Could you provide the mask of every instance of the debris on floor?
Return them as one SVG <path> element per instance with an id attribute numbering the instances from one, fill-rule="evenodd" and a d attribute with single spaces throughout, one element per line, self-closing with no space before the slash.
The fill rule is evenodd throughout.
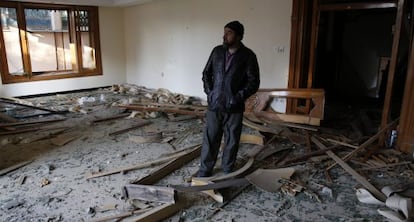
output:
<path id="1" fill-rule="evenodd" d="M 342 129 L 316 126 L 322 118 L 318 112 L 317 121 L 301 124 L 296 121 L 290 122 L 287 116 L 269 114 L 265 107 L 259 106 L 261 115 L 255 116 L 251 113 L 245 118 L 236 171 L 229 174 L 223 174 L 217 165 L 214 176 L 207 178 L 196 178 L 199 162 L 206 103 L 200 99 L 170 92 L 164 89 L 150 89 L 129 84 L 122 84 L 100 89 L 24 98 L 0 98 L 0 218 L 6 221 L 208 221 L 412 221 L 413 216 L 412 209 L 414 166 L 410 157 L 392 148 L 378 149 L 378 142 L 381 135 L 392 130 L 399 122 L 394 122 L 382 131 L 375 132 L 366 110 L 362 110 L 361 125 L 365 126 L 359 133 L 350 133 Z M 270 92 L 262 92 L 267 101 Z"/>

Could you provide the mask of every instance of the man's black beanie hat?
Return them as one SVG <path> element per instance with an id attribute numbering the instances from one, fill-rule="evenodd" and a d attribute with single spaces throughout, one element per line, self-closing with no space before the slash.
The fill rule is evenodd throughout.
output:
<path id="1" fill-rule="evenodd" d="M 225 28 L 229 28 L 233 30 L 236 34 L 237 35 L 241 37 L 242 40 L 243 38 L 244 32 L 244 28 L 242 24 L 238 21 L 232 21 L 225 25 Z"/>

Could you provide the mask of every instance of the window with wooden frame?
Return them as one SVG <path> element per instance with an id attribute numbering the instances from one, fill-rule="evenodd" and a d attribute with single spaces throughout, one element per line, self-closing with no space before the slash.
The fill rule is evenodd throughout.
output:
<path id="1" fill-rule="evenodd" d="M 16 2 L 0 2 L 1 23 L 0 42 L 0 70 L 3 84 L 8 83 L 26 82 L 33 81 L 98 75 L 102 75 L 102 70 L 99 40 L 98 8 L 90 6 L 79 6 L 44 4 Z"/>

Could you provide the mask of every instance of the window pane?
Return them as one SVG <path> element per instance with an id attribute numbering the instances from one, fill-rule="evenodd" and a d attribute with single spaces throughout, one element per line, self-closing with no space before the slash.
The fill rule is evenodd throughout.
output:
<path id="1" fill-rule="evenodd" d="M 62 10 L 40 9 L 25 9 L 26 27 L 28 31 L 51 31 L 55 32 L 64 31 L 68 31 L 68 14 L 66 10 Z"/>
<path id="2" fill-rule="evenodd" d="M 19 35 L 19 31 L 17 23 L 16 8 L 5 8 L 1 7 L 1 21 L 4 40 L 5 49 L 9 72 L 12 75 L 23 75 L 24 73 L 23 63 L 21 51 L 21 47 Z"/>
<path id="3" fill-rule="evenodd" d="M 25 16 L 28 33 L 28 44 L 31 61 L 32 70 L 33 74 L 48 72 L 70 70 L 72 69 L 71 64 L 72 66 L 69 47 L 68 14 L 66 10 L 36 9 L 25 9 Z"/>
<path id="4" fill-rule="evenodd" d="M 90 31 L 90 16 L 88 12 L 89 11 L 78 11 L 78 26 L 79 24 L 78 30 L 81 34 L 82 59 L 83 68 L 86 69 L 95 69 L 96 67 L 95 54 L 95 50 L 93 45 L 90 40 L 91 40 L 93 36 L 91 36 L 92 34 Z"/>

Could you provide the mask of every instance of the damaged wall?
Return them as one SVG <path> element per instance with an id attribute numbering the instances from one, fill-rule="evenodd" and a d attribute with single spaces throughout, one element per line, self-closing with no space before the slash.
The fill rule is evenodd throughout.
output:
<path id="1" fill-rule="evenodd" d="M 8 97 L 40 94 L 91 88 L 111 85 L 115 83 L 122 83 L 126 82 L 125 69 L 125 50 L 124 39 L 123 8 L 107 7 L 100 7 L 99 10 L 100 36 L 102 56 L 103 71 L 103 75 L 98 76 L 63 79 L 58 80 L 38 81 L 24 83 L 4 84 L 0 85 L 0 96 L 4 96 Z"/>
<path id="2" fill-rule="evenodd" d="M 152 88 L 166 88 L 174 92 L 203 97 L 201 74 L 203 68 L 213 47 L 222 43 L 223 28 L 226 23 L 233 20 L 239 20 L 245 27 L 245 36 L 243 41 L 247 46 L 255 51 L 258 57 L 261 73 L 261 88 L 276 88 L 287 87 L 289 62 L 290 36 L 290 24 L 292 1 L 280 0 L 229 0 L 225 1 L 219 0 L 166 0 L 164 1 L 155 1 L 146 4 L 125 8 L 126 65 L 126 74 L 127 82 Z"/>

